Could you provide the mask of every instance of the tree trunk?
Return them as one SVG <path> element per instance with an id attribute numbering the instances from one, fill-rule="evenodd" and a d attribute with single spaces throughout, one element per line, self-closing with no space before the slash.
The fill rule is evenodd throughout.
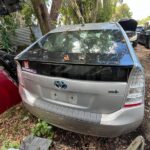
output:
<path id="1" fill-rule="evenodd" d="M 76 1 L 77 0 L 69 0 L 69 2 L 72 8 L 75 12 L 77 16 L 80 21 L 80 23 L 84 24 L 85 22 L 85 21 L 81 13 L 78 5 Z"/>
<path id="2" fill-rule="evenodd" d="M 52 4 L 50 16 L 50 29 L 51 29 L 55 28 L 56 22 L 57 24 L 57 20 L 59 13 L 59 9 L 61 8 L 62 0 L 52 0 Z"/>
<path id="3" fill-rule="evenodd" d="M 50 31 L 50 22 L 49 17 L 48 10 L 47 8 L 44 0 L 31 0 L 34 10 L 35 13 L 38 19 L 42 33 L 43 34 L 45 34 Z"/>
<path id="4" fill-rule="evenodd" d="M 95 10 L 93 10 L 92 17 L 92 21 L 94 24 L 97 20 L 97 15 L 101 4 L 101 0 L 96 0 L 96 3 Z"/>

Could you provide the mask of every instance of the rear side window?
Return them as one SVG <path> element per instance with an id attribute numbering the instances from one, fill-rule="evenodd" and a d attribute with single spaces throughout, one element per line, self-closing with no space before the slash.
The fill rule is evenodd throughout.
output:
<path id="1" fill-rule="evenodd" d="M 26 59 L 34 61 L 54 62 L 61 63 L 65 63 L 86 64 L 110 64 L 114 65 L 125 64 L 131 64 L 132 60 L 129 53 L 126 43 L 126 42 L 120 30 L 110 30 L 106 29 L 108 30 L 101 30 L 75 31 L 64 32 L 52 33 L 43 38 L 43 39 L 22 55 L 22 59 Z"/>

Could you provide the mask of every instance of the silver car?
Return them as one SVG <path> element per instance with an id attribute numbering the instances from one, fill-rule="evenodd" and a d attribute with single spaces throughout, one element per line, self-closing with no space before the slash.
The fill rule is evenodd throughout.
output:
<path id="1" fill-rule="evenodd" d="M 24 105 L 31 113 L 40 118 L 45 120 L 55 126 L 68 130 L 84 134 L 106 137 L 113 137 L 133 131 L 141 124 L 144 114 L 144 95 L 145 81 L 143 69 L 126 34 L 122 28 L 118 23 L 90 23 L 92 24 L 78 25 L 71 25 L 59 27 L 53 30 L 31 45 L 16 57 L 17 67 L 19 82 L 19 89 Z"/>

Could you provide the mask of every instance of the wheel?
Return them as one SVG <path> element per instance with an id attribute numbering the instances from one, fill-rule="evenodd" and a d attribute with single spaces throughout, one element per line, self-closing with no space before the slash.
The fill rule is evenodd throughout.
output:
<path id="1" fill-rule="evenodd" d="M 136 47 L 138 42 L 136 41 L 134 41 L 132 45 L 134 46 L 132 47 Z"/>

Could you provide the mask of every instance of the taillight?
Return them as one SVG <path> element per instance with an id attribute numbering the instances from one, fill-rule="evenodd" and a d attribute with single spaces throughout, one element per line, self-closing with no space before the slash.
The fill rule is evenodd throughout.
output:
<path id="1" fill-rule="evenodd" d="M 140 105 L 144 102 L 145 88 L 145 80 L 143 71 L 138 67 L 135 67 L 131 72 L 130 78 L 129 79 L 128 88 L 126 101 L 124 107 L 131 107 Z"/>

